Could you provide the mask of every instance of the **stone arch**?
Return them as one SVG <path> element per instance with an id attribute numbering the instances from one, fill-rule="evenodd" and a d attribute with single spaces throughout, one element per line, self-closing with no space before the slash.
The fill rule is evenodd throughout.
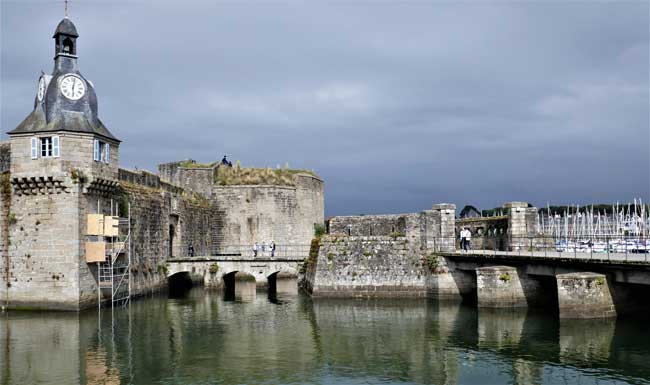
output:
<path id="1" fill-rule="evenodd" d="M 192 288 L 193 284 L 191 274 L 189 271 L 180 271 L 175 273 L 170 274 L 167 278 L 168 287 L 170 296 L 175 296 L 184 294 Z"/>
<path id="2" fill-rule="evenodd" d="M 278 270 L 267 275 L 268 288 L 268 292 L 270 297 L 274 296 L 278 294 L 297 294 L 298 288 L 297 284 L 298 274 L 294 272 L 285 270 Z"/>
<path id="3" fill-rule="evenodd" d="M 233 270 L 222 275 L 224 291 L 224 300 L 234 300 L 238 298 L 254 296 L 256 287 L 256 280 L 254 275 L 245 271 Z"/>

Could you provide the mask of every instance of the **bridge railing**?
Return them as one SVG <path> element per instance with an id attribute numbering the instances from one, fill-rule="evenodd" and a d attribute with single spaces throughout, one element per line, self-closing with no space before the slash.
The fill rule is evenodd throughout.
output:
<path id="1" fill-rule="evenodd" d="M 257 252 L 255 252 L 255 244 L 220 245 L 211 253 L 211 256 L 218 256 L 229 257 L 239 259 L 267 259 L 271 258 L 284 259 L 304 259 L 309 255 L 310 245 L 280 245 L 276 244 L 275 250 L 272 250 L 270 244 L 265 244 L 259 243 L 257 246 Z M 186 257 L 192 257 L 191 252 L 187 251 Z"/>
<path id="2" fill-rule="evenodd" d="M 436 251 L 476 254 L 513 255 L 539 257 L 566 258 L 576 258 L 600 260 L 650 262 L 650 237 L 629 235 L 625 236 L 600 235 L 582 236 L 550 236 L 546 235 L 516 236 L 504 234 L 472 236 L 466 251 L 458 237 L 446 237 L 430 238 L 426 240 L 427 248 Z"/>

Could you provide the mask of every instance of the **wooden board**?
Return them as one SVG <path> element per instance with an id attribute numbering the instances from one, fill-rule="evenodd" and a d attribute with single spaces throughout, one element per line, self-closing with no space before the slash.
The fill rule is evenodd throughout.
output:
<path id="1" fill-rule="evenodd" d="M 108 237 L 115 237 L 119 235 L 119 217 L 106 216 L 105 218 L 104 216 L 104 235 Z"/>
<path id="2" fill-rule="evenodd" d="M 86 242 L 85 246 L 86 256 L 86 263 L 97 262 L 104 262 L 106 259 L 106 242 Z"/>
<path id="3" fill-rule="evenodd" d="M 87 230 L 86 234 L 89 235 L 101 236 L 104 235 L 104 216 L 101 214 L 88 214 L 87 219 Z"/>

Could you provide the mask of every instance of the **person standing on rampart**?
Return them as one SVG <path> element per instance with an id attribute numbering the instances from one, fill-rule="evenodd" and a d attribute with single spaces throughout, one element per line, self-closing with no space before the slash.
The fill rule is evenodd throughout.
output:
<path id="1" fill-rule="evenodd" d="M 275 242 L 272 240 L 270 244 L 271 259 L 272 258 L 274 258 L 275 254 L 276 246 Z"/>
<path id="2" fill-rule="evenodd" d="M 253 246 L 253 257 L 256 258 L 258 254 L 258 251 L 259 247 L 257 242 L 255 242 Z"/>

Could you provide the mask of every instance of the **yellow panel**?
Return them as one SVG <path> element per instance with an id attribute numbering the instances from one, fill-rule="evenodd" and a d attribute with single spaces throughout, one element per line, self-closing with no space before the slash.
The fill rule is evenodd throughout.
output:
<path id="1" fill-rule="evenodd" d="M 101 214 L 88 214 L 87 219 L 87 235 L 97 235 L 99 236 L 104 235 L 104 216 Z"/>
<path id="2" fill-rule="evenodd" d="M 86 256 L 86 263 L 97 262 L 104 262 L 106 259 L 106 242 L 86 242 L 85 246 Z"/>
<path id="3" fill-rule="evenodd" d="M 119 217 L 115 217 L 108 216 L 104 217 L 104 235 L 108 237 L 115 237 L 119 235 Z"/>

